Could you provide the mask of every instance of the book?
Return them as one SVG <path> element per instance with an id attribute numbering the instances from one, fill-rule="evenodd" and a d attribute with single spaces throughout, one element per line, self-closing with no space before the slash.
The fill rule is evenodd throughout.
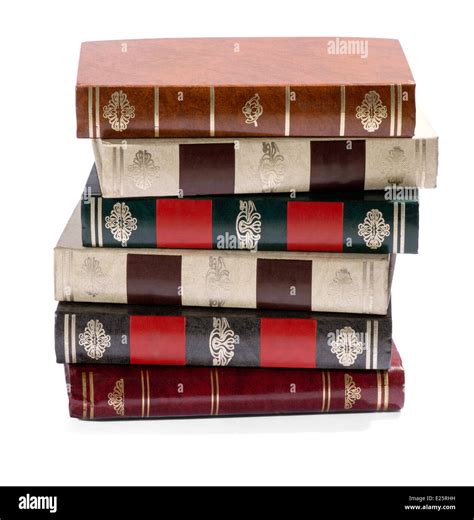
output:
<path id="1" fill-rule="evenodd" d="M 180 196 L 285 192 L 307 192 L 381 190 L 392 185 L 433 189 L 436 185 L 438 161 L 438 136 L 418 110 L 414 138 L 294 138 L 213 138 L 175 139 L 171 138 L 149 139 L 96 139 L 92 141 L 103 197 Z"/>
<path id="2" fill-rule="evenodd" d="M 415 83 L 399 41 L 390 39 L 302 38 L 183 38 L 84 42 L 81 47 L 76 90 L 77 136 L 84 138 L 213 137 L 240 136 L 327 136 L 412 137 L 415 126 Z"/>
<path id="3" fill-rule="evenodd" d="M 152 365 L 89 365 L 65 364 L 70 416 L 82 419 L 109 419 L 198 416 L 256 415 L 385 411 L 396 411 L 402 409 L 404 402 L 404 372 L 398 351 L 393 347 L 392 363 L 389 370 L 318 370 L 265 368 L 171 367 Z"/>
<path id="4" fill-rule="evenodd" d="M 340 194 L 281 194 L 212 196 L 208 197 L 166 198 L 147 197 L 119 199 L 102 197 L 95 168 L 93 168 L 81 201 L 82 233 L 83 245 L 87 247 L 116 247 L 231 250 L 240 249 L 268 251 L 310 251 L 352 253 L 418 253 L 418 190 L 405 194 L 404 188 L 399 195 L 396 188 L 387 192 L 378 191 Z"/>
<path id="5" fill-rule="evenodd" d="M 346 312 L 364 314 L 386 314 L 388 305 L 395 255 L 298 252 L 183 250 L 174 249 L 90 248 L 82 246 L 80 206 L 78 205 L 55 249 L 55 294 L 56 300 L 115 303 L 199 306 L 213 306 L 216 300 L 225 307 L 278 309 L 329 312 Z"/>
<path id="6" fill-rule="evenodd" d="M 55 317 L 55 349 L 58 363 L 103 364 L 216 366 L 342 369 L 386 369 L 390 368 L 392 338 L 392 321 L 390 309 L 386 316 L 237 309 L 178 307 L 74 303 L 59 303 Z"/>

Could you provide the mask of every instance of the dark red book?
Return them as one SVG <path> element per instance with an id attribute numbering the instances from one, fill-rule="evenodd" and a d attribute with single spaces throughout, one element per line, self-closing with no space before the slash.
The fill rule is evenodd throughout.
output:
<path id="1" fill-rule="evenodd" d="M 398 40 L 350 38 L 197 38 L 193 39 L 157 39 L 87 42 L 82 44 L 76 88 L 77 137 L 96 138 L 112 138 L 260 136 L 315 136 L 412 137 L 415 126 L 415 83 L 405 56 Z"/>
<path id="2" fill-rule="evenodd" d="M 394 346 L 390 370 L 330 370 L 186 367 L 168 367 L 152 365 L 66 365 L 66 377 L 68 385 L 70 416 L 83 419 L 115 419 L 160 417 L 291 414 L 341 412 L 393 411 L 402 409 L 404 402 L 404 372 L 398 352 Z"/>

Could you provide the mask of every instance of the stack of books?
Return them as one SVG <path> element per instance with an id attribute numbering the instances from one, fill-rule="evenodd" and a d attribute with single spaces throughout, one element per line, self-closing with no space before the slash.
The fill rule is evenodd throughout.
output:
<path id="1" fill-rule="evenodd" d="M 56 347 L 57 361 L 65 364 L 71 416 L 86 419 L 400 410 L 404 401 L 404 369 L 393 341 L 390 290 L 396 254 L 417 253 L 419 218 L 418 188 L 434 188 L 437 174 L 437 136 L 415 108 L 415 83 L 398 40 L 352 40 L 321 38 L 168 39 L 90 42 L 82 44 L 76 92 L 77 137 L 92 139 L 95 161 L 81 199 L 55 249 Z"/>

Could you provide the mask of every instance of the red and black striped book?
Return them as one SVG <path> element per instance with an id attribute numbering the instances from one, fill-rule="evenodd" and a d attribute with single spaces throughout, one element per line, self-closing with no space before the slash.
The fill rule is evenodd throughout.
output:
<path id="1" fill-rule="evenodd" d="M 386 316 L 210 308 L 141 306 L 135 305 L 60 303 L 56 311 L 55 334 L 56 354 L 58 363 L 181 365 L 196 366 L 349 369 L 386 369 L 390 367 L 392 341 L 392 320 L 390 310 Z"/>
<path id="2" fill-rule="evenodd" d="M 322 194 L 287 194 L 237 195 L 176 198 L 178 197 L 103 198 L 94 167 L 82 198 L 81 208 L 83 245 L 87 247 L 111 247 L 236 250 L 337 252 L 342 253 L 417 253 L 419 216 L 418 189 L 393 188 L 386 191 Z"/>
<path id="3" fill-rule="evenodd" d="M 392 363 L 388 370 L 323 370 L 252 368 L 187 367 L 147 365 L 90 365 L 66 364 L 66 375 L 69 397 L 69 410 L 72 417 L 84 419 L 110 419 L 195 416 L 263 415 L 341 412 L 395 411 L 402 409 L 404 402 L 404 372 L 398 351 L 393 347 Z"/>
<path id="4" fill-rule="evenodd" d="M 76 90 L 77 136 L 85 138 L 113 138 L 259 136 L 327 136 L 412 137 L 415 125 L 415 82 L 399 41 L 394 39 L 330 38 L 199 38 L 131 40 L 88 42 L 82 43 Z"/>

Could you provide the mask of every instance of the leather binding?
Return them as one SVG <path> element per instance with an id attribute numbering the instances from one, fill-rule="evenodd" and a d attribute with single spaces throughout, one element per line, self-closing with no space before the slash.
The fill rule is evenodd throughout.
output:
<path id="1" fill-rule="evenodd" d="M 415 129 L 415 82 L 399 42 L 389 39 L 308 38 L 200 38 L 194 39 L 162 39 L 86 42 L 82 44 L 76 88 L 77 137 L 116 139 L 168 137 L 291 136 L 412 137 Z M 344 44 L 346 49 L 364 49 L 368 52 L 343 52 Z"/>
<path id="2" fill-rule="evenodd" d="M 103 196 L 108 198 L 121 197 L 183 196 L 283 192 L 307 192 L 380 190 L 392 185 L 433 189 L 436 185 L 438 162 L 438 136 L 418 110 L 415 134 L 413 138 L 323 138 L 258 138 L 130 139 L 125 141 L 118 139 L 93 139 L 93 146 L 96 164 Z"/>
<path id="3" fill-rule="evenodd" d="M 325 312 L 346 312 L 364 314 L 386 314 L 388 305 L 392 264 L 396 255 L 269 251 L 229 251 L 127 248 L 88 248 L 81 245 L 80 207 L 78 205 L 55 249 L 55 295 L 57 300 L 66 301 L 197 306 L 209 307 L 217 298 L 224 307 L 280 309 Z"/>
<path id="4" fill-rule="evenodd" d="M 394 347 L 390 370 L 326 370 L 200 367 L 168 367 L 153 365 L 66 365 L 66 377 L 69 395 L 69 410 L 72 417 L 89 420 L 164 417 L 292 414 L 346 412 L 399 411 L 404 405 L 404 372 L 398 352 Z"/>
<path id="5" fill-rule="evenodd" d="M 392 340 L 392 321 L 390 311 L 386 316 L 227 309 L 217 308 L 208 309 L 185 307 L 134 306 L 69 303 L 60 303 L 56 311 L 55 330 L 56 355 L 58 363 L 103 364 L 140 364 L 243 367 L 317 368 L 324 369 L 388 369 L 390 365 Z"/>
<path id="6" fill-rule="evenodd" d="M 289 195 L 277 194 L 172 198 L 158 198 L 154 197 L 122 199 L 102 198 L 95 169 L 93 167 L 81 204 L 83 246 L 89 247 L 114 247 L 200 249 L 251 249 L 265 251 L 309 251 L 351 253 L 417 253 L 419 213 L 417 189 L 406 194 L 404 189 L 343 194 L 299 194 Z"/>

